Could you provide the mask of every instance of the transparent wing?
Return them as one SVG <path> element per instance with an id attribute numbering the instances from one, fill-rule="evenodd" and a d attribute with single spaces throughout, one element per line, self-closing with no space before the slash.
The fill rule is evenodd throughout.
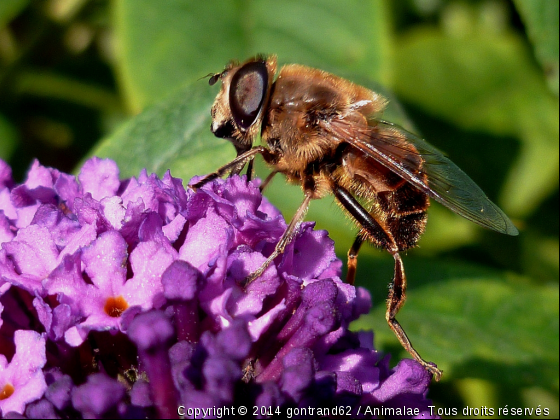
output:
<path id="1" fill-rule="evenodd" d="M 487 228 L 509 235 L 517 235 L 518 231 L 511 221 L 500 208 L 489 199 L 475 182 L 450 160 L 434 147 L 418 137 L 398 126 L 381 120 L 371 120 L 370 126 L 358 126 L 342 119 L 324 123 L 323 129 L 339 140 L 350 144 L 397 174 L 431 197 L 465 218 Z M 423 180 L 422 174 L 427 174 L 427 182 Z"/>

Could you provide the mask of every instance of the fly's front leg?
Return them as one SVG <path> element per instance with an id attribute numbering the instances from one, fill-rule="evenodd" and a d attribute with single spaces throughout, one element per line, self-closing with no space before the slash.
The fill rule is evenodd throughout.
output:
<path id="1" fill-rule="evenodd" d="M 395 252 L 393 256 L 395 260 L 395 269 L 394 278 L 390 288 L 387 303 L 386 319 L 390 327 L 393 331 L 401 344 L 410 355 L 427 370 L 432 373 L 437 382 L 440 380 L 443 372 L 437 368 L 435 364 L 425 361 L 414 348 L 412 344 L 401 325 L 395 318 L 400 309 L 404 305 L 406 298 L 406 277 L 402 260 L 399 253 Z"/>
<path id="2" fill-rule="evenodd" d="M 252 161 L 256 155 L 260 154 L 264 156 L 265 160 L 270 159 L 271 154 L 269 150 L 262 146 L 257 146 L 241 154 L 227 164 L 219 168 L 216 172 L 209 174 L 193 185 L 188 186 L 195 191 L 210 182 L 223 176 L 230 171 L 235 170 L 243 166 L 248 162 Z"/>

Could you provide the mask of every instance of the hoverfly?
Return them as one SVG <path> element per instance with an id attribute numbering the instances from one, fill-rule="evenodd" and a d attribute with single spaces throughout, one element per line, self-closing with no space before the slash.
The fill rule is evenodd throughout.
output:
<path id="1" fill-rule="evenodd" d="M 198 189 L 208 182 L 227 173 L 238 174 L 247 164 L 250 177 L 254 158 L 260 154 L 273 171 L 263 184 L 263 189 L 275 174 L 283 173 L 289 182 L 300 185 L 305 196 L 274 251 L 263 265 L 248 277 L 249 282 L 260 276 L 292 239 L 312 200 L 333 194 L 336 201 L 359 227 L 359 233 L 348 254 L 347 282 L 354 283 L 359 250 L 364 240 L 392 253 L 395 262 L 394 275 L 387 301 L 386 320 L 402 345 L 412 356 L 439 380 L 442 372 L 432 363 L 426 362 L 414 348 L 396 317 L 406 298 L 406 278 L 400 252 L 415 246 L 425 228 L 430 197 L 458 214 L 480 225 L 508 235 L 517 235 L 518 231 L 509 219 L 464 172 L 432 146 L 404 129 L 380 118 L 388 101 L 380 94 L 324 71 L 294 64 L 283 66 L 277 78 L 273 80 L 277 67 L 276 56 L 257 56 L 242 63 L 230 62 L 223 71 L 210 76 L 210 86 L 221 80 L 222 85 L 211 110 L 212 119 L 211 130 L 216 136 L 230 140 L 238 153 L 235 159 L 190 187 Z M 259 132 L 265 146 L 252 146 Z"/>

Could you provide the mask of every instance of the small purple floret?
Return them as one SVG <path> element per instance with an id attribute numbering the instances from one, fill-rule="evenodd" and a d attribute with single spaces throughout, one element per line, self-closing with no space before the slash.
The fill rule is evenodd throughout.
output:
<path id="1" fill-rule="evenodd" d="M 98 418 L 108 413 L 114 412 L 118 404 L 125 395 L 125 387 L 117 381 L 100 372 L 89 376 L 86 384 L 74 388 L 72 395 L 72 402 L 76 410 L 84 413 L 84 417 L 94 418 Z"/>
<path id="2" fill-rule="evenodd" d="M 27 404 L 41 398 L 46 390 L 47 386 L 42 369 L 46 364 L 45 341 L 45 337 L 33 331 L 17 330 L 14 334 L 15 353 L 9 363 L 4 355 L 0 354 L 0 399 L 0 410 L 3 415 L 12 411 L 19 413 L 23 413 Z"/>

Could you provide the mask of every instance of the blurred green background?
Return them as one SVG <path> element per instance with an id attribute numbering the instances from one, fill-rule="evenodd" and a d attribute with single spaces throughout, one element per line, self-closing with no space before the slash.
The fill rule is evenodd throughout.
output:
<path id="1" fill-rule="evenodd" d="M 193 1 L 175 0 L 0 0 L 0 156 L 12 165 L 15 178 L 21 182 L 33 158 L 64 171 L 73 171 L 84 158 L 93 154 L 117 160 L 123 177 L 137 175 L 142 167 L 161 175 L 168 169 L 183 179 L 213 171 L 234 156 L 233 146 L 211 135 L 209 109 L 220 86 L 209 87 L 204 75 L 220 71 L 229 59 L 245 59 L 257 53 L 277 53 L 280 64 L 296 62 L 328 70 L 385 93 L 392 100 L 385 117 L 415 131 L 443 151 L 466 172 L 504 209 L 521 231 L 515 238 L 484 230 L 434 203 L 430 210 L 427 231 L 416 248 L 403 257 L 409 280 L 408 302 L 398 317 L 419 352 L 444 370 L 443 381 L 432 385 L 429 396 L 438 408 L 493 408 L 498 418 L 498 408 L 548 408 L 552 416 L 558 416 L 559 370 L 559 203 L 558 0 L 480 1 L 409 0 L 396 1 L 284 0 Z M 371 291 L 375 309 L 354 327 L 375 330 L 375 347 L 393 354 L 393 363 L 406 356 L 384 320 L 384 301 L 393 269 L 390 255 L 367 246 L 360 255 L 357 283 Z M 329 198 L 312 204 L 307 220 L 316 220 L 318 228 L 329 230 L 343 261 L 356 231 Z M 303 197 L 298 187 L 287 186 L 279 176 L 265 194 L 289 218 Z M 260 163 L 257 174 L 264 178 L 268 170 Z"/>

